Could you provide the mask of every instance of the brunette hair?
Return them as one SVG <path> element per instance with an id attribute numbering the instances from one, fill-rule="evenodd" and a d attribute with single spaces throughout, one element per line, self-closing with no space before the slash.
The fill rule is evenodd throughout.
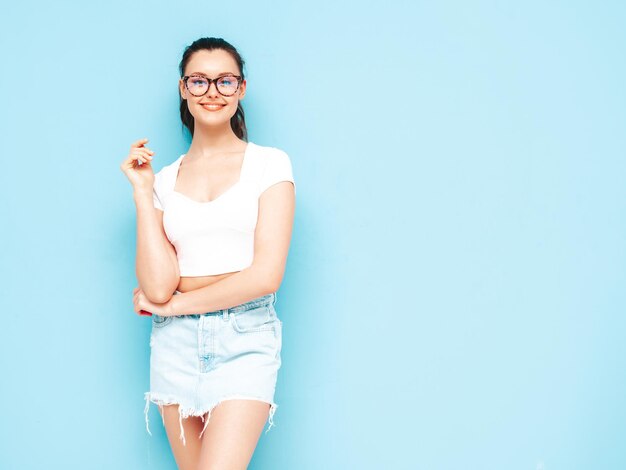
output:
<path id="1" fill-rule="evenodd" d="M 191 57 L 196 51 L 203 50 L 212 50 L 221 49 L 231 54 L 237 63 L 242 82 L 245 78 L 243 67 L 245 62 L 235 47 L 223 39 L 214 37 L 204 37 L 196 40 L 185 49 L 179 66 L 180 76 L 183 77 L 185 68 Z M 244 111 L 240 101 L 236 112 L 231 119 L 231 128 L 237 136 L 247 142 L 247 132 Z M 180 114 L 182 123 L 190 132 L 193 138 L 194 126 L 194 119 L 188 108 L 187 101 L 182 98 L 179 92 L 180 100 Z"/>

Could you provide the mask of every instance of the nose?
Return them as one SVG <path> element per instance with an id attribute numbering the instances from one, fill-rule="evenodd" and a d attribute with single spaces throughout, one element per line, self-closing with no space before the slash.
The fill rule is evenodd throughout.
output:
<path id="1" fill-rule="evenodd" d="M 217 97 L 220 95 L 217 89 L 217 83 L 218 82 L 214 81 L 209 84 L 209 88 L 207 91 L 207 95 L 215 97 Z M 210 91 L 213 89 L 211 88 L 214 88 L 214 92 Z"/>

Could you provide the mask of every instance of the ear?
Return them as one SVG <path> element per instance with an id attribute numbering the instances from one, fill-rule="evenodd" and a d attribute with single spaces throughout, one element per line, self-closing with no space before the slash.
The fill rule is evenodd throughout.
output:
<path id="1" fill-rule="evenodd" d="M 183 100 L 185 100 L 187 99 L 186 92 L 187 91 L 183 80 L 182 77 L 179 81 L 179 89 L 180 95 Z"/>
<path id="2" fill-rule="evenodd" d="M 240 100 L 244 98 L 246 90 L 246 88 L 247 80 L 244 79 L 240 85 L 240 87 L 239 94 L 240 92 L 239 98 Z"/>

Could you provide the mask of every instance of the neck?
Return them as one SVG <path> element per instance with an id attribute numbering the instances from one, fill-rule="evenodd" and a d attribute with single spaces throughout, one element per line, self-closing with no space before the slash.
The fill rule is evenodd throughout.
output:
<path id="1" fill-rule="evenodd" d="M 194 134 L 191 144 L 187 153 L 193 155 L 197 155 L 202 158 L 210 158 L 214 155 L 221 153 L 228 152 L 239 151 L 245 142 L 236 136 L 231 127 L 228 121 L 225 126 L 213 127 L 204 127 L 195 123 Z"/>

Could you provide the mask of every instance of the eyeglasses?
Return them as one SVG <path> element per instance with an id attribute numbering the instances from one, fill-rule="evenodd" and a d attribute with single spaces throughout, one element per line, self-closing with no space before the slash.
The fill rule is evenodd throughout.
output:
<path id="1" fill-rule="evenodd" d="M 198 75 L 182 76 L 182 78 L 186 87 L 192 95 L 197 97 L 205 95 L 209 89 L 212 82 L 216 82 L 217 91 L 224 96 L 231 96 L 236 93 L 240 85 L 242 77 L 237 75 L 229 75 L 218 77 L 213 79 Z"/>

